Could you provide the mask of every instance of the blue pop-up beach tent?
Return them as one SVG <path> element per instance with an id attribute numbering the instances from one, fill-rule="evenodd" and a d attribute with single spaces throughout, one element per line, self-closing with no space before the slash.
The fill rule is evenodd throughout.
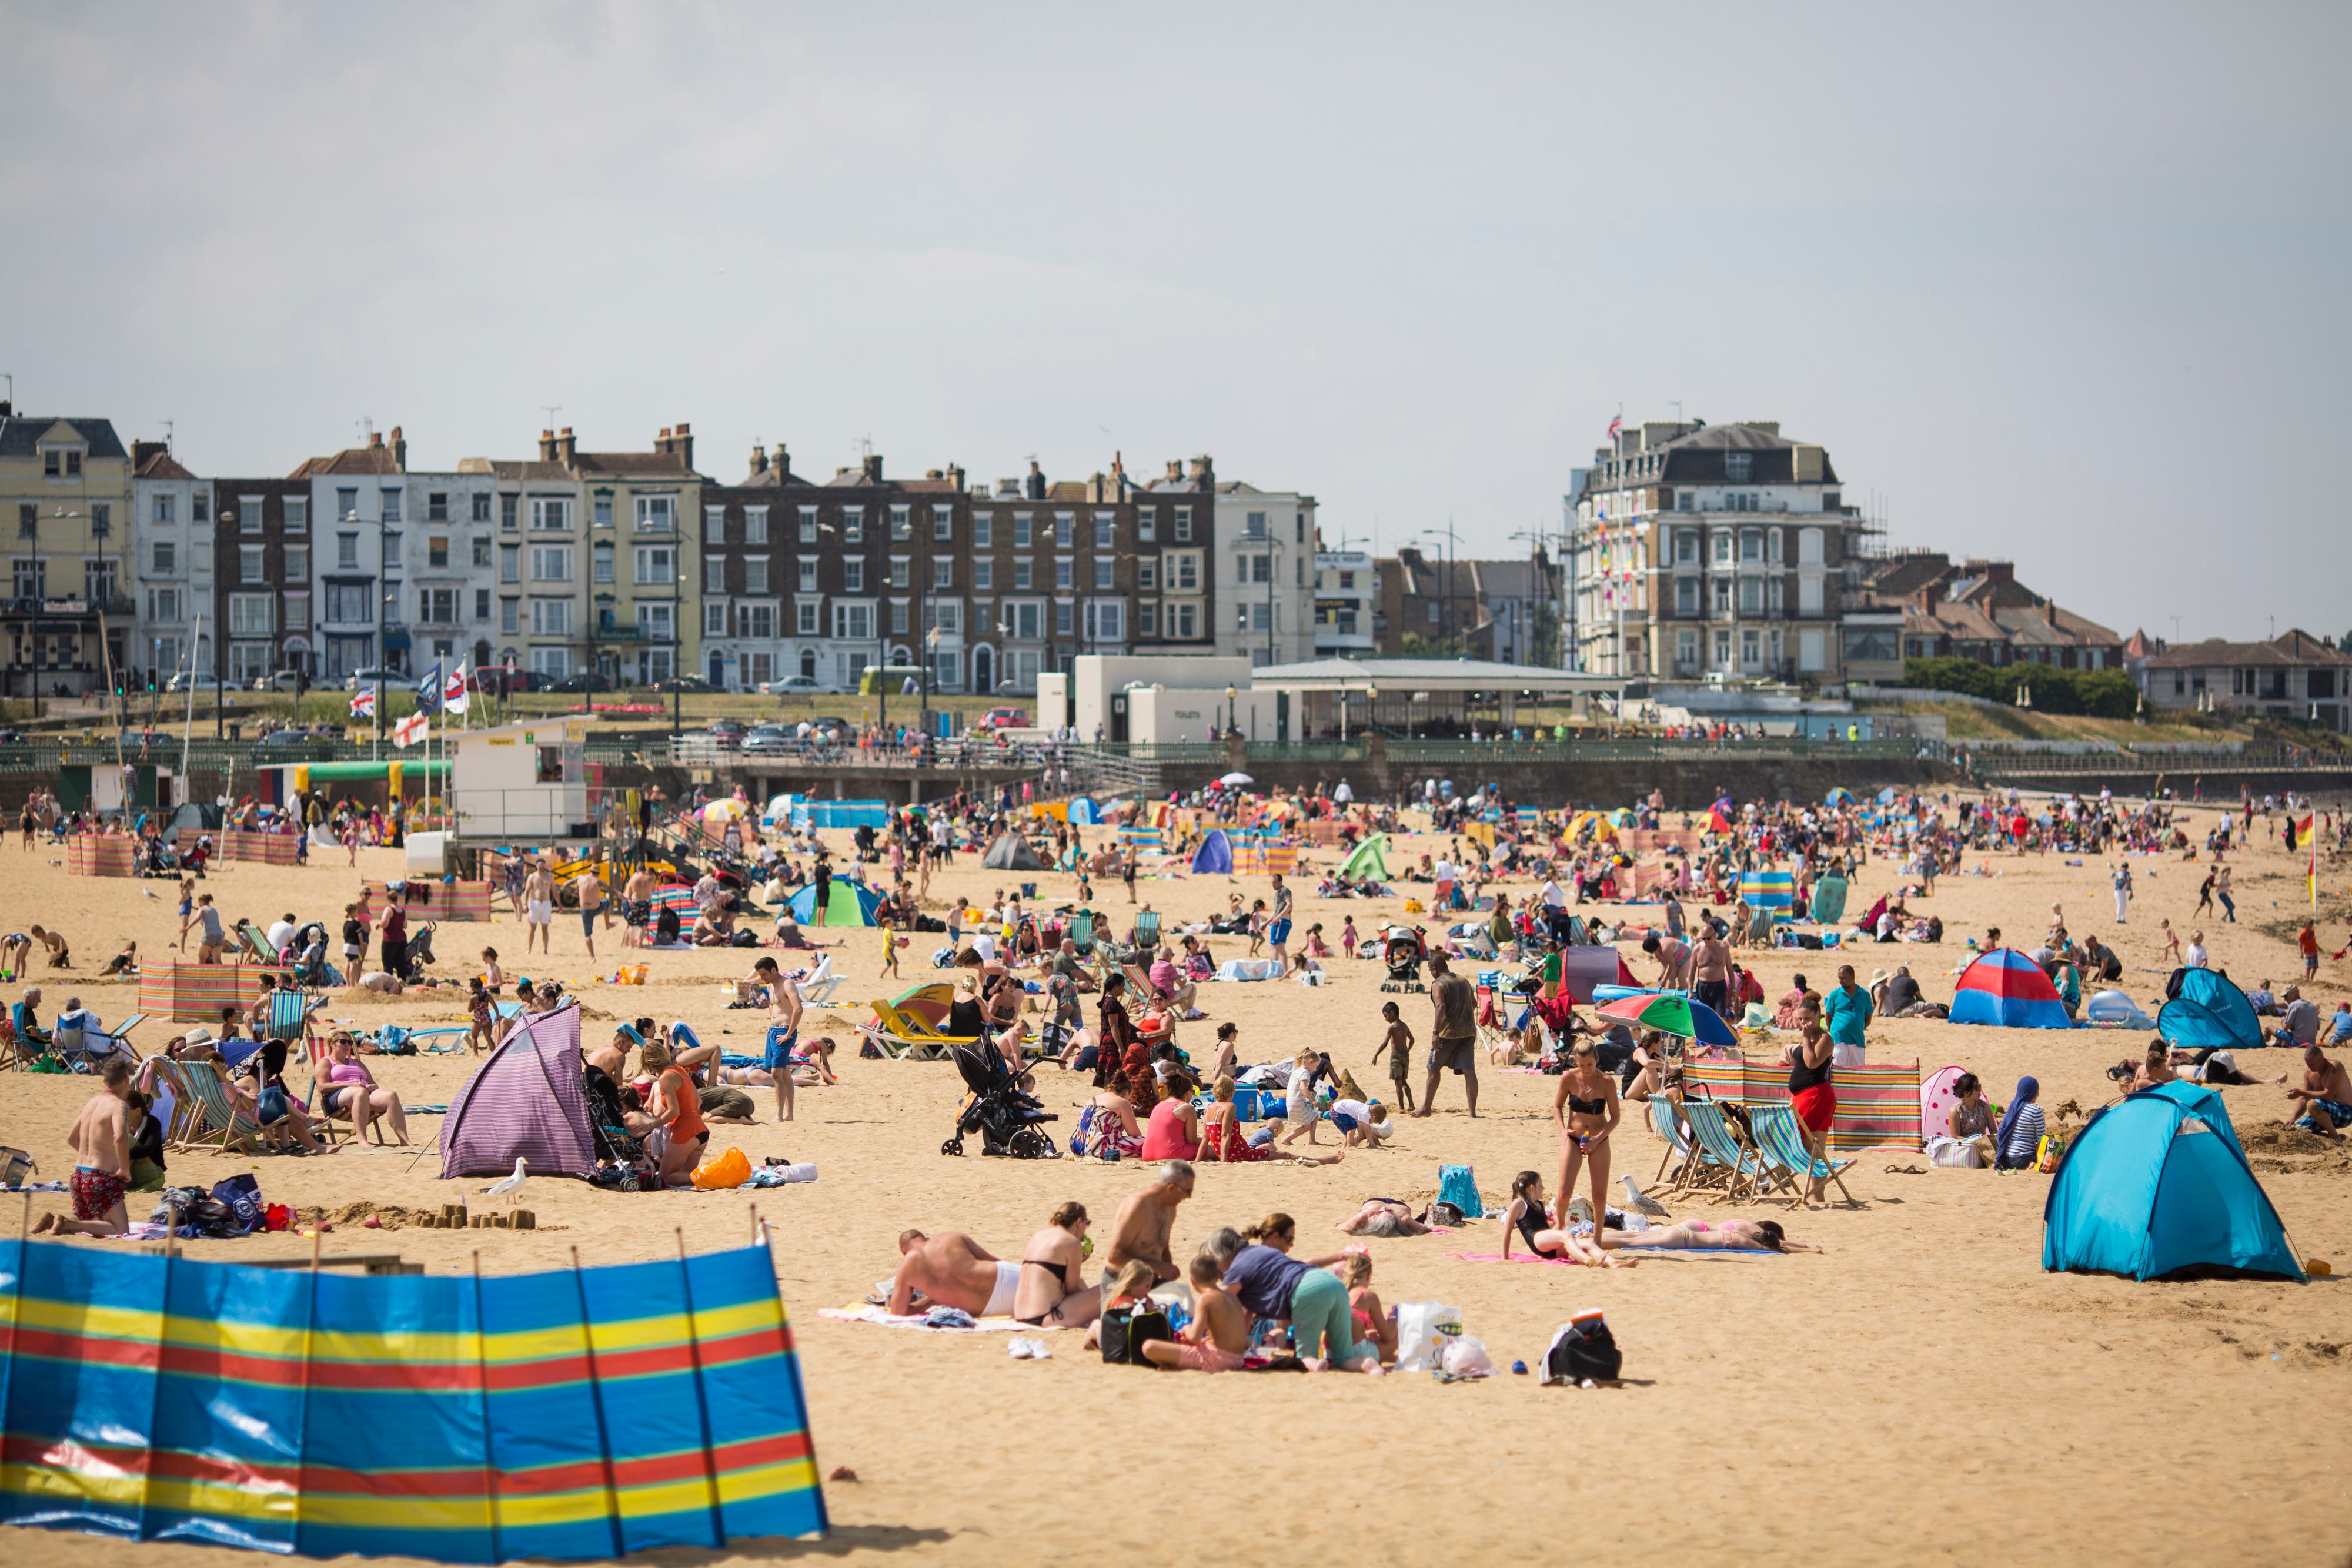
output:
<path id="1" fill-rule="evenodd" d="M 1231 843 L 1225 831 L 1221 829 L 1213 829 L 1206 834 L 1192 859 L 1190 868 L 1194 874 L 1232 874 L 1234 863 Z"/>
<path id="2" fill-rule="evenodd" d="M 2110 1271 L 2145 1281 L 2201 1265 L 2303 1279 L 2303 1274 L 2273 1207 L 2246 1162 L 2219 1091 L 2175 1081 L 2138 1092 L 2098 1112 L 2067 1149 L 2045 1202 L 2044 1269 Z"/>
<path id="3" fill-rule="evenodd" d="M 2208 968 L 2188 968 L 2180 971 L 2177 994 L 2162 1007 L 2158 1016 L 2157 1030 L 2168 1043 L 2183 1049 L 2259 1049 L 2266 1044 L 2258 1015 L 2242 991 L 2223 975 Z"/>

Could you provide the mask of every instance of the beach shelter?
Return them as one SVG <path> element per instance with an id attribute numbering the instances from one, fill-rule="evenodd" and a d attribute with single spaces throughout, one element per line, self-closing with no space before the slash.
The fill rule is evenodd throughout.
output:
<path id="1" fill-rule="evenodd" d="M 812 883 L 797 891 L 786 904 L 795 921 L 802 925 L 841 926 L 871 926 L 877 924 L 875 914 L 881 902 L 881 894 L 862 883 L 836 874 L 831 881 L 823 907 L 818 906 L 818 889 Z"/>
<path id="2" fill-rule="evenodd" d="M 1960 1103 L 1957 1086 L 1967 1071 L 1958 1065 L 1948 1065 L 1922 1080 L 1920 1089 L 1922 1134 L 1927 1137 L 1951 1136 L 1950 1117 Z"/>
<path id="3" fill-rule="evenodd" d="M 1090 799 L 1084 797 L 1075 797 L 1068 802 L 1067 820 L 1070 823 L 1077 825 L 1097 825 L 1101 819 L 1097 808 Z"/>
<path id="4" fill-rule="evenodd" d="M 992 843 L 984 857 L 983 865 L 985 869 L 1009 871 L 1044 871 L 1047 868 L 1028 842 L 1018 833 L 1008 831 L 999 835 Z"/>
<path id="5" fill-rule="evenodd" d="M 1233 874 L 1234 856 L 1230 840 L 1223 829 L 1213 829 L 1204 836 L 1192 861 L 1191 869 L 1194 874 Z"/>
<path id="6" fill-rule="evenodd" d="M 1769 912 L 1775 920 L 1787 920 L 1792 917 L 1794 902 L 1794 876 L 1788 871 L 1762 870 L 1743 872 L 1739 883 L 1739 898 L 1752 909 Z"/>
<path id="7" fill-rule="evenodd" d="M 548 1014 L 523 1016 L 453 1099 L 442 1126 L 443 1179 L 511 1174 L 518 1157 L 528 1160 L 529 1175 L 586 1176 L 596 1168 L 581 1061 L 581 1015 L 576 1001 Z"/>
<path id="8" fill-rule="evenodd" d="M 2243 992 L 2225 976 L 2209 968 L 2185 968 L 2176 973 L 2177 989 L 2158 1013 L 2157 1030 L 2169 1043 L 2180 1049 L 2258 1049 L 2266 1044 L 2259 1019 Z"/>
<path id="9" fill-rule="evenodd" d="M 1825 925 L 1835 925 L 1842 919 L 1848 893 L 1848 882 L 1842 876 L 1824 876 L 1814 884 L 1809 906 L 1809 918 L 1814 923 Z"/>
<path id="10" fill-rule="evenodd" d="M 1587 944 L 1564 946 L 1546 958 L 1546 978 L 1556 977 L 1572 999 L 1590 1005 L 1595 1000 L 1595 987 L 1614 986 L 1638 989 L 1640 984 L 1613 945 Z"/>
<path id="11" fill-rule="evenodd" d="M 1990 950 L 1971 962 L 1959 977 L 1949 1015 L 1950 1022 L 2019 1028 L 2067 1029 L 2074 1027 L 2050 978 L 2031 957 L 2014 949 L 2004 947 Z"/>
<path id="12" fill-rule="evenodd" d="M 1837 787 L 1831 789 L 1824 799 L 1824 806 L 1833 809 L 1853 804 L 1854 798 L 1850 790 L 1843 787 Z"/>
<path id="13" fill-rule="evenodd" d="M 1389 874 L 1385 862 L 1386 835 L 1374 834 L 1366 838 L 1351 853 L 1342 867 L 1341 876 L 1351 881 L 1360 881 L 1366 877 L 1385 881 Z"/>
<path id="14" fill-rule="evenodd" d="M 2107 1271 L 2146 1281 L 2200 1266 L 2304 1278 L 2274 1208 L 2247 1163 L 2219 1091 L 2175 1081 L 2128 1096 L 2096 1113 L 2066 1150 L 2045 1200 L 2044 1270 Z"/>

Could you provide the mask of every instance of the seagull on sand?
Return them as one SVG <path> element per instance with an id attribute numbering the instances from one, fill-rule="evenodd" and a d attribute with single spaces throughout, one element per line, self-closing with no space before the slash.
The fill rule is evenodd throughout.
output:
<path id="1" fill-rule="evenodd" d="M 1629 1172 L 1621 1177 L 1627 1195 L 1628 1207 L 1652 1218 L 1669 1218 L 1669 1212 L 1664 1207 L 1643 1193 Z"/>
<path id="2" fill-rule="evenodd" d="M 519 1155 L 513 1172 L 509 1176 L 484 1189 L 484 1196 L 506 1197 L 519 1193 L 524 1186 L 527 1171 L 527 1159 Z"/>

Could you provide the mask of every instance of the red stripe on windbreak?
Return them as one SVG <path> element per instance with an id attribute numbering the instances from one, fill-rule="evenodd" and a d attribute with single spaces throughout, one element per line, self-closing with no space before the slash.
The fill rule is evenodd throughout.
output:
<path id="1" fill-rule="evenodd" d="M 21 1339 L 16 1348 L 19 1354 L 47 1359 L 130 1367 L 152 1372 L 156 1369 L 157 1354 L 154 1343 L 125 1340 L 26 1327 L 18 1331 Z"/>

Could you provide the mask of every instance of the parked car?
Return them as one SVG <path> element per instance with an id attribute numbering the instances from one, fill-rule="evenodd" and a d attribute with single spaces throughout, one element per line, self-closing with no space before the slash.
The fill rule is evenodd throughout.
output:
<path id="1" fill-rule="evenodd" d="M 778 754 L 793 752 L 797 747 L 796 727 L 779 725 L 761 725 L 748 731 L 740 739 L 739 749 L 746 755 Z"/>
<path id="2" fill-rule="evenodd" d="M 837 745 L 856 734 L 855 727 L 848 719 L 835 716 L 812 717 L 809 721 L 813 734 L 824 736 Z"/>
<path id="3" fill-rule="evenodd" d="M 167 684 L 166 690 L 171 692 L 208 691 L 218 689 L 222 684 L 217 677 L 207 672 L 182 672 L 174 674 Z"/>
<path id="4" fill-rule="evenodd" d="M 493 665 L 474 668 L 468 676 L 473 692 L 494 695 L 502 695 L 539 689 L 539 677 L 531 671 L 512 665 Z"/>
<path id="5" fill-rule="evenodd" d="M 750 727 L 741 721 L 724 718 L 712 722 L 707 732 L 715 744 L 725 748 L 732 748 L 739 745 Z"/>
<path id="6" fill-rule="evenodd" d="M 784 695 L 809 695 L 830 693 L 832 688 L 807 675 L 794 675 L 761 684 L 758 689 L 764 694 Z"/>
<path id="7" fill-rule="evenodd" d="M 714 688 L 704 678 L 688 674 L 652 683 L 649 688 L 653 692 L 665 694 L 673 693 L 688 694 L 711 692 Z"/>
<path id="8" fill-rule="evenodd" d="M 547 685 L 544 689 L 559 693 L 607 693 L 614 690 L 614 683 L 603 675 L 591 673 L 582 673 L 564 677 Z"/>
<path id="9" fill-rule="evenodd" d="M 364 686 L 374 686 L 380 683 L 387 690 L 413 685 L 413 678 L 402 673 L 386 668 L 378 667 L 359 670 L 345 679 L 344 690 L 355 692 Z"/>
<path id="10" fill-rule="evenodd" d="M 997 707 L 990 710 L 981 722 L 980 727 L 994 729 L 1028 727 L 1029 719 L 1024 710 L 1015 707 Z"/>
<path id="11" fill-rule="evenodd" d="M 258 692 L 297 693 L 306 689 L 306 683 L 299 671 L 282 670 L 256 679 L 250 689 Z"/>

